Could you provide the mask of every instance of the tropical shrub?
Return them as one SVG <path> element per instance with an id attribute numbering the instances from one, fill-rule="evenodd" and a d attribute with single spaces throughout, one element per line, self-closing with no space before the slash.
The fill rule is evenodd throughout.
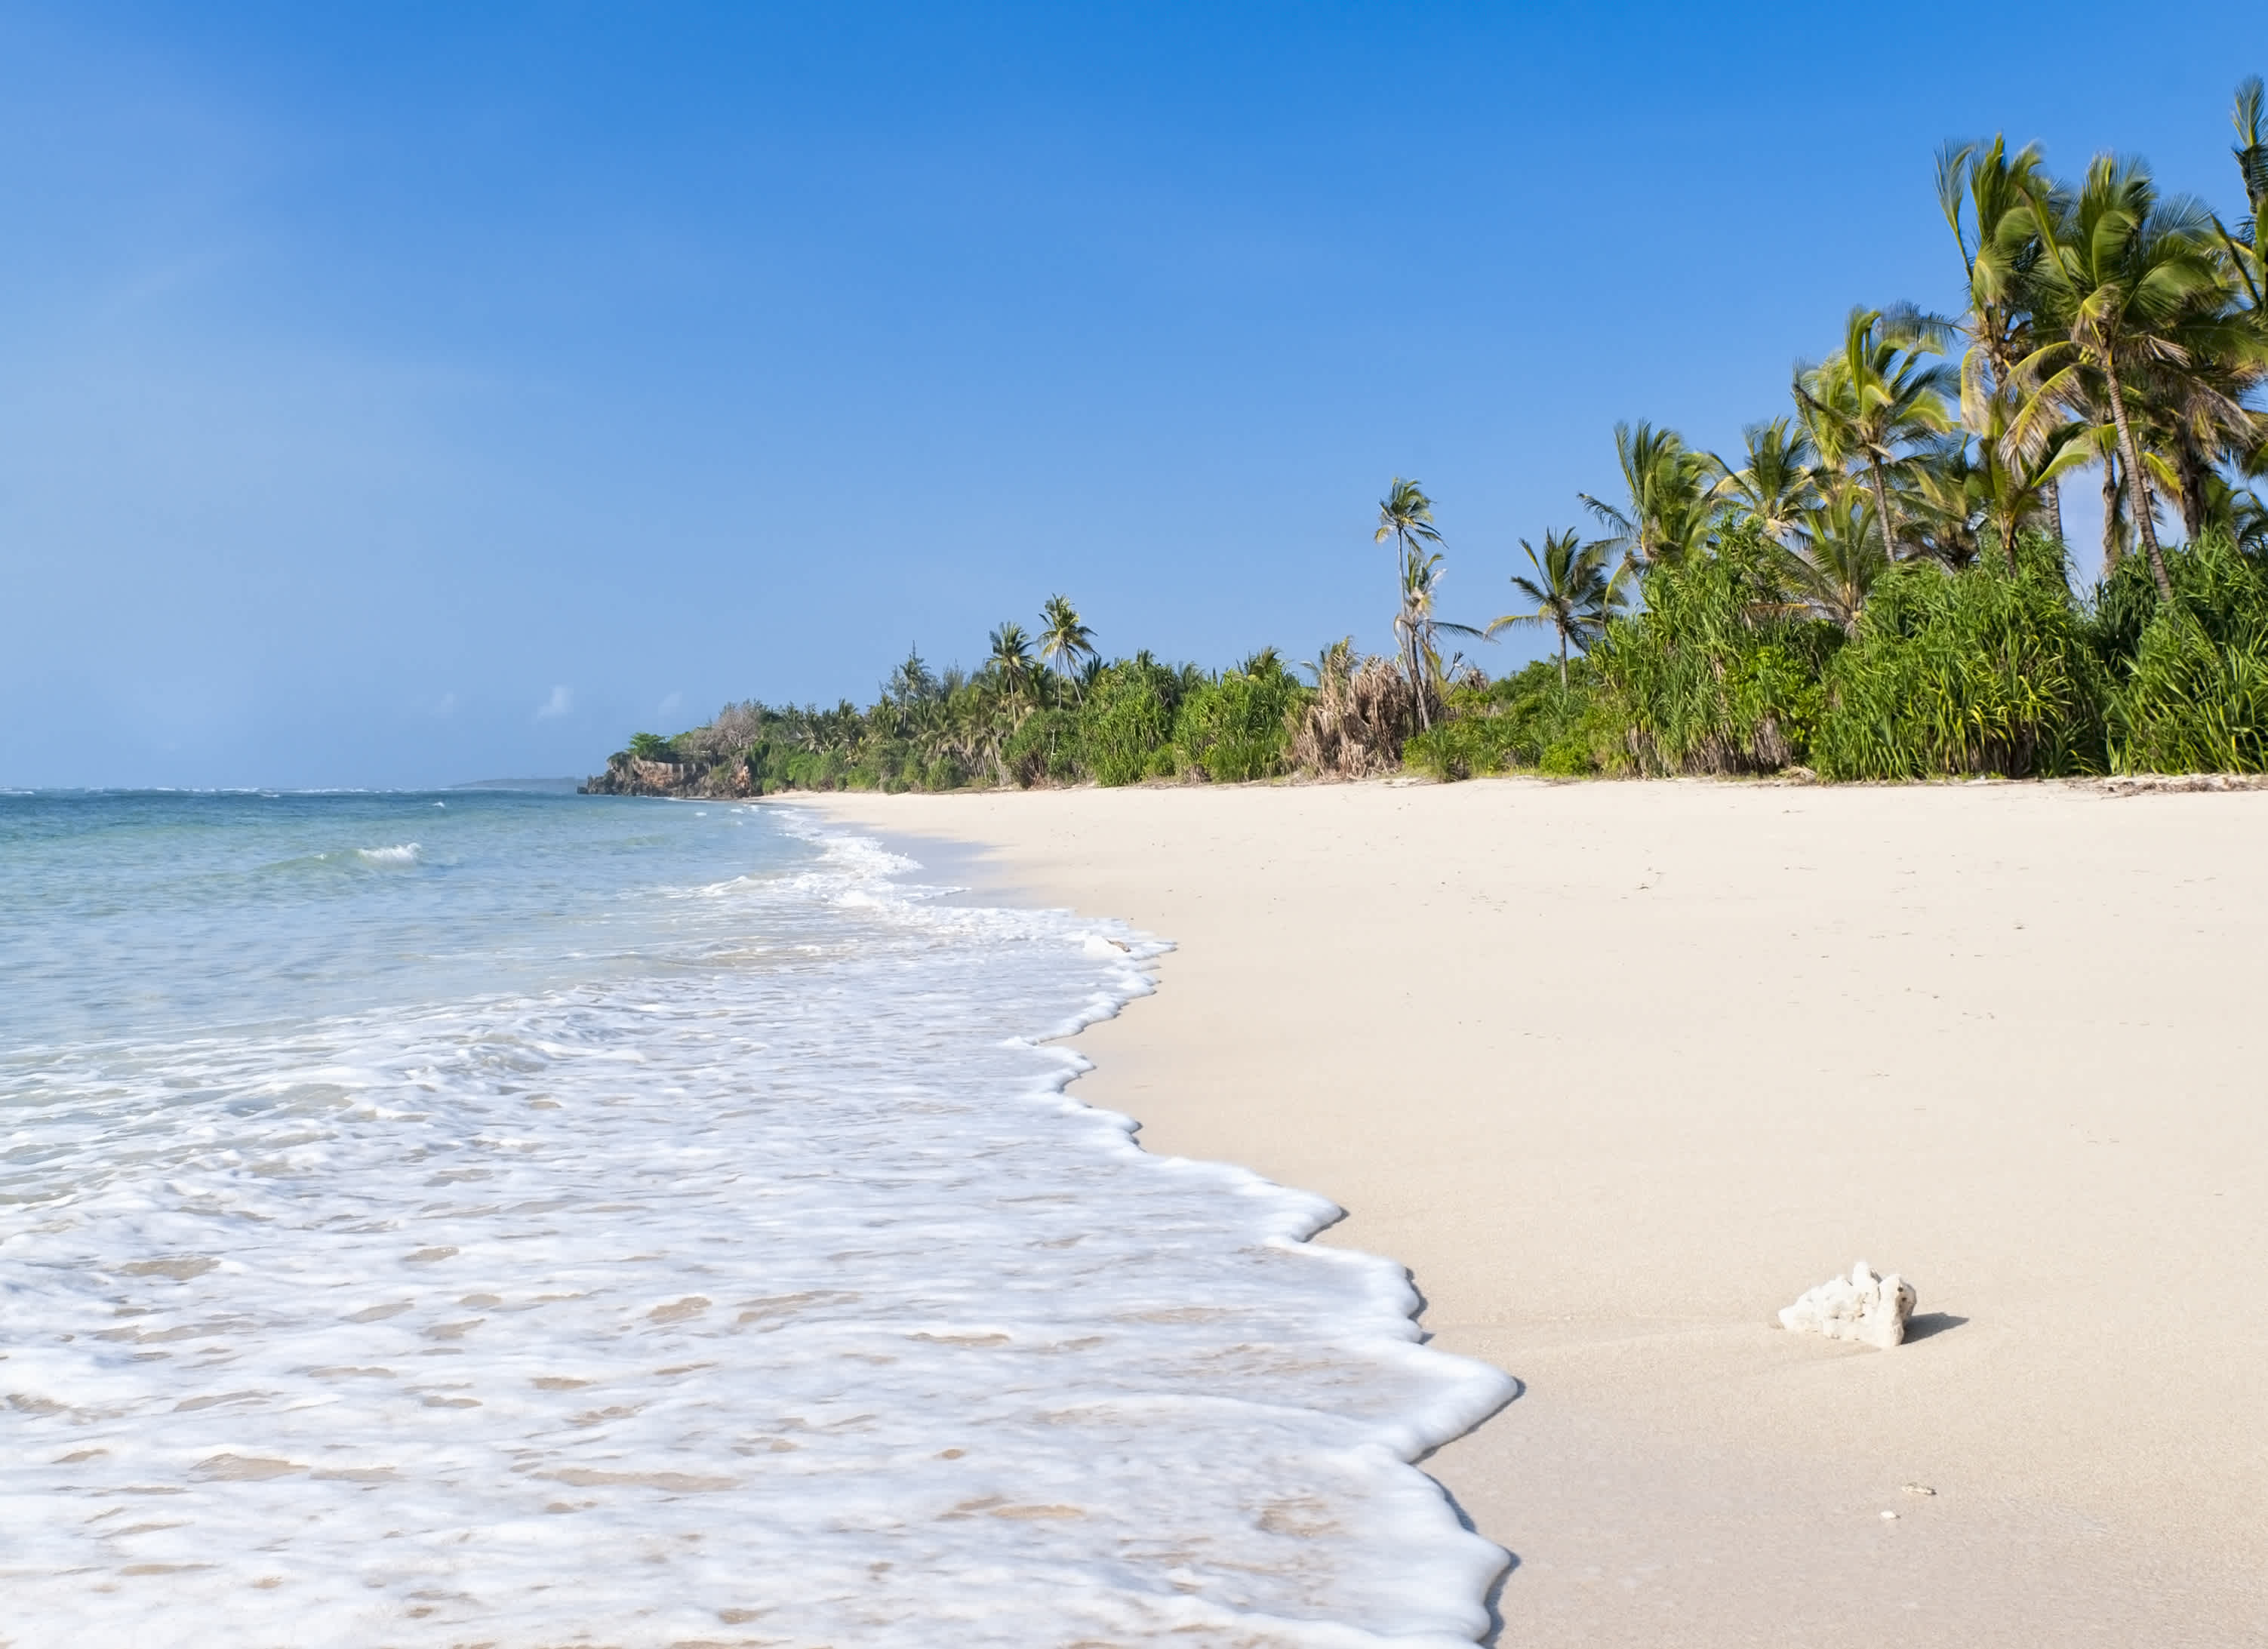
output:
<path id="1" fill-rule="evenodd" d="M 1182 700 L 1176 719 L 1174 742 L 1183 769 L 1218 782 L 1242 782 L 1274 777 L 1283 771 L 1289 725 L 1309 694 L 1282 664 L 1271 649 L 1210 681 L 1201 683 Z"/>
<path id="2" fill-rule="evenodd" d="M 1833 622 L 1797 615 L 1740 560 L 1695 556 L 1656 567 L 1646 579 L 1646 610 L 1612 622 L 1588 657 L 1596 678 L 1602 765 L 1653 774 L 1736 774 L 1770 771 L 1801 761 L 1825 703 L 1821 672 L 1845 637 Z"/>
<path id="3" fill-rule="evenodd" d="M 2113 574 L 2096 601 L 2099 644 L 2117 676 L 2106 709 L 2110 765 L 2120 772 L 2268 771 L 2268 572 L 2221 534 L 2209 534 L 2193 547 L 2163 552 L 2176 600 L 2169 607 L 2155 600 L 2155 587 L 2132 556 Z"/>
<path id="4" fill-rule="evenodd" d="M 2016 777 L 2102 771 L 2105 758 L 2102 710 L 2106 676 L 2065 579 L 2060 546 L 2033 537 L 2022 543 L 2014 575 L 1993 555 L 1956 575 L 1931 562 L 1907 563 L 1882 575 L 1860 615 L 1854 640 L 1834 657 L 1826 671 L 1827 706 L 1813 745 L 1813 762 L 1823 778 L 1881 780 L 1992 774 Z"/>
<path id="5" fill-rule="evenodd" d="M 1156 775 L 1161 755 L 1167 776 L 1174 771 L 1171 747 L 1184 685 L 1181 674 L 1154 662 L 1146 653 L 1106 667 L 1087 688 L 1079 715 L 1082 762 L 1088 774 L 1103 785 L 1124 785 Z"/>
<path id="6" fill-rule="evenodd" d="M 999 764 L 1010 781 L 1023 789 L 1037 784 L 1072 783 L 1080 776 L 1079 748 L 1080 725 L 1074 712 L 1065 708 L 1048 707 L 1033 711 L 1025 717 L 1002 745 Z"/>
<path id="7" fill-rule="evenodd" d="M 1444 695 L 1444 719 L 1406 740 L 1402 753 L 1404 764 L 1441 780 L 1531 769 L 1569 777 L 1591 773 L 1598 769 L 1591 750 L 1594 696 L 1587 659 L 1571 659 L 1567 686 L 1561 686 L 1557 659 L 1541 660 L 1484 688 L 1456 686 Z"/>

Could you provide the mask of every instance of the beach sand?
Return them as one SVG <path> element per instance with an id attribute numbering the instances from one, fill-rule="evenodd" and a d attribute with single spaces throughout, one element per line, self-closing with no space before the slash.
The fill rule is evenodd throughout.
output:
<path id="1" fill-rule="evenodd" d="M 1412 1269 L 1436 1345 L 1495 1362 L 1525 1383 L 1518 1401 L 1425 1465 L 1515 1561 L 1497 1597 L 1505 1645 L 2257 1645 L 2268 1641 L 2268 793 L 2109 795 L 2060 784 L 1830 789 L 1701 783 L 1556 784 L 1513 779 L 1456 784 L 1176 789 L 823 799 L 824 812 L 891 837 L 941 839 L 1016 897 L 1125 919 L 1175 941 L 1155 995 L 1082 1035 L 1081 1098 L 1139 1118 L 1149 1150 L 1235 1161 L 1335 1199 L 1350 1216 L 1325 1239 L 1390 1255 Z M 1919 1287 L 1915 1338 L 1887 1353 L 1779 1331 L 1773 1312 L 1861 1257 Z"/>

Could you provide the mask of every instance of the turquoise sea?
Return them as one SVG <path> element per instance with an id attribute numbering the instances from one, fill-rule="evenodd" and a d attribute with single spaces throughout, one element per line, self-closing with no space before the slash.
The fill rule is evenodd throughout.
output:
<path id="1" fill-rule="evenodd" d="M 0 794 L 0 1637 L 15 1645 L 606 1644 L 1453 1644 L 1485 1629 L 1484 1592 L 1502 1561 L 1410 1461 L 1504 1400 L 1502 1376 L 1421 1346 L 1398 1267 L 1303 1241 L 1335 1211 L 1235 1168 L 1146 1156 L 1126 1123 L 1064 1093 L 1081 1064 L 1065 1034 L 1146 991 L 1156 942 L 1115 925 L 942 898 L 917 865 L 788 807 L 458 791 L 436 794 Z"/>

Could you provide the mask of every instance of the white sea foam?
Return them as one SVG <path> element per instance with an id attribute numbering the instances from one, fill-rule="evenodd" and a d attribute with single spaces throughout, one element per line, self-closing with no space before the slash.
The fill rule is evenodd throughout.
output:
<path id="1" fill-rule="evenodd" d="M 1063 915 L 946 908 L 891 886 L 907 862 L 847 840 L 806 872 L 689 890 L 707 963 L 524 997 L 332 1020 L 291 1035 L 46 1053 L 14 1069 L 8 1152 L 0 1161 L 0 1633 L 16 1645 L 759 1642 L 781 1645 L 1441 1645 L 1469 1642 L 1487 1623 L 1482 1594 L 1504 1561 L 1409 1461 L 1504 1401 L 1504 1376 L 1419 1345 L 1408 1279 L 1389 1262 L 1304 1242 L 1335 1211 L 1240 1170 L 1143 1154 L 1123 1120 L 1068 1098 L 1078 1055 L 1044 1042 L 1148 990 L 1142 937 Z"/>
<path id="2" fill-rule="evenodd" d="M 419 843 L 409 843 L 375 848 L 357 849 L 357 856 L 368 864 L 387 867 L 411 865 L 419 861 L 421 851 Z"/>

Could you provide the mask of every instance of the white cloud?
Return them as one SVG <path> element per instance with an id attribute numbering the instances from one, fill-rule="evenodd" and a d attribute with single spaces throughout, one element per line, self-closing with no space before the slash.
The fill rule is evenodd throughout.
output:
<path id="1" fill-rule="evenodd" d="M 552 718 L 567 715 L 573 708 L 573 691 L 566 685 L 556 685 L 552 689 L 549 699 L 536 710 L 536 719 Z"/>
<path id="2" fill-rule="evenodd" d="M 658 716 L 666 718 L 679 709 L 683 701 L 682 692 L 672 691 L 659 703 L 657 712 Z"/>

